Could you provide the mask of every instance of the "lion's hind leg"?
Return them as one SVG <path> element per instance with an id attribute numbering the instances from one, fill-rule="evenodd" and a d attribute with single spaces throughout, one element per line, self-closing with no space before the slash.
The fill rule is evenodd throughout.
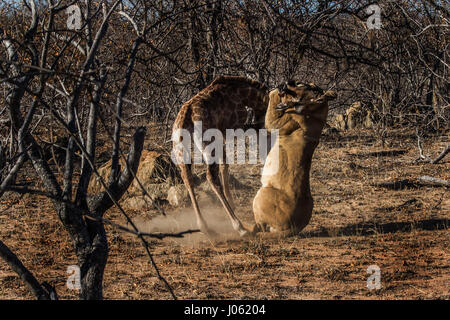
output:
<path id="1" fill-rule="evenodd" d="M 294 207 L 293 201 L 281 190 L 271 187 L 262 187 L 257 193 L 253 202 L 253 211 L 256 224 L 260 226 L 261 231 L 265 232 L 273 230 L 277 232 L 291 229 L 291 212 Z"/>

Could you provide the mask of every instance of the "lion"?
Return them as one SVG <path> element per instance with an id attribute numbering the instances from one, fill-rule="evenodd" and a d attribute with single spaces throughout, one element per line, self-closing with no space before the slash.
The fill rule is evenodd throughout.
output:
<path id="1" fill-rule="evenodd" d="M 341 131 L 354 129 L 360 127 L 369 128 L 373 128 L 374 124 L 374 118 L 373 107 L 368 104 L 364 104 L 358 101 L 353 103 L 343 114 L 337 114 L 333 122 L 334 127 Z"/>
<path id="2" fill-rule="evenodd" d="M 263 170 L 261 180 L 262 186 L 258 191 L 253 202 L 253 209 L 255 224 L 253 232 L 273 232 L 288 235 L 300 232 L 309 222 L 312 214 L 313 204 L 309 181 L 312 156 L 319 143 L 320 137 L 328 115 L 328 102 L 336 98 L 335 91 L 325 91 L 312 83 L 308 84 L 291 81 L 270 92 L 269 103 L 265 119 L 265 127 L 272 133 L 278 129 L 278 138 L 268 155 Z"/>

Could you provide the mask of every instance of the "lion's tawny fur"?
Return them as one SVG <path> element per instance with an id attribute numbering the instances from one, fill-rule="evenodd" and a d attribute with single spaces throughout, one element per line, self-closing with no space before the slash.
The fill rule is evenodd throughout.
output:
<path id="1" fill-rule="evenodd" d="M 269 154 L 265 164 L 261 180 L 262 184 L 253 201 L 253 211 L 257 230 L 264 231 L 271 231 L 287 233 L 299 232 L 309 223 L 313 208 L 313 200 L 310 189 L 310 172 L 312 156 L 319 142 L 320 136 L 328 115 L 328 101 L 335 97 L 334 92 L 329 91 L 324 93 L 321 89 L 314 85 L 297 84 L 288 88 L 296 95 L 283 94 L 278 90 L 271 91 L 265 122 L 266 128 L 271 131 L 278 129 L 279 133 L 277 141 Z M 275 107 L 294 101 L 301 102 L 300 113 L 290 107 L 284 111 L 278 111 Z"/>

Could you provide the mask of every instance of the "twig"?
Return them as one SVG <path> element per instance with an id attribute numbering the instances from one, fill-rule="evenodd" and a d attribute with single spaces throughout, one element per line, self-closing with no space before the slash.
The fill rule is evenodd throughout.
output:
<path id="1" fill-rule="evenodd" d="M 444 158 L 450 151 L 450 143 L 442 152 L 438 157 L 431 162 L 432 164 L 436 164 Z"/>
<path id="2" fill-rule="evenodd" d="M 11 269 L 17 273 L 22 280 L 30 289 L 34 295 L 38 300 L 51 300 L 50 293 L 51 292 L 47 292 L 37 280 L 31 272 L 27 269 L 16 255 L 0 240 L 0 257 L 9 265 Z"/>
<path id="3" fill-rule="evenodd" d="M 431 162 L 431 159 L 427 156 L 424 155 L 422 144 L 422 141 L 419 133 L 416 133 L 417 139 L 417 144 L 419 151 L 419 157 L 413 162 L 415 163 L 423 161 L 427 162 Z"/>

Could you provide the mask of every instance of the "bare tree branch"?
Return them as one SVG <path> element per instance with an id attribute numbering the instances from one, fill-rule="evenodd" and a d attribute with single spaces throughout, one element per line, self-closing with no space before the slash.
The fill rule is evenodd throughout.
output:
<path id="1" fill-rule="evenodd" d="M 0 256 L 10 267 L 13 271 L 17 273 L 22 280 L 28 287 L 35 297 L 39 300 L 50 300 L 50 293 L 46 291 L 33 275 L 23 264 L 15 254 L 0 240 Z"/>

